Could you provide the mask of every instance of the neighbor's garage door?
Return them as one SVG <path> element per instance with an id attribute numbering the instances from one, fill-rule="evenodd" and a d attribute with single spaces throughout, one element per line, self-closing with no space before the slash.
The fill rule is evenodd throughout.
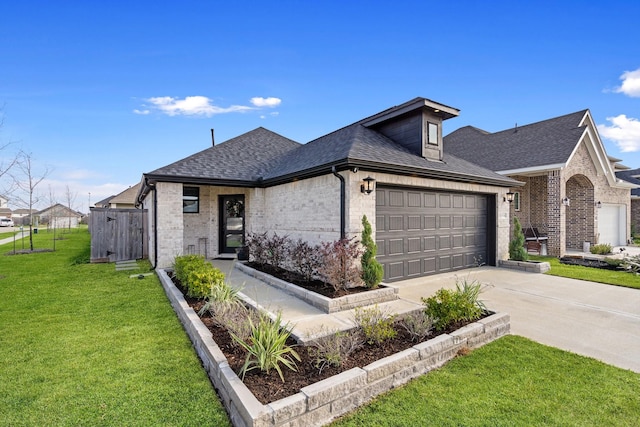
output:
<path id="1" fill-rule="evenodd" d="M 599 243 L 605 243 L 614 246 L 626 245 L 626 206 L 613 204 L 602 204 L 602 207 L 598 211 L 598 221 Z"/>
<path id="2" fill-rule="evenodd" d="M 441 192 L 415 189 L 378 187 L 376 193 L 376 242 L 378 246 L 377 259 L 384 265 L 384 281 L 393 281 L 450 271 L 473 266 L 487 262 L 487 215 L 488 203 L 487 196 L 475 194 Z"/>

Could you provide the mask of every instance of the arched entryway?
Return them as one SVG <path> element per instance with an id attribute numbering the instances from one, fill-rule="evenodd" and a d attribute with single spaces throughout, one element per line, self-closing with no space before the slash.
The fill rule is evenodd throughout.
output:
<path id="1" fill-rule="evenodd" d="M 585 175 L 573 175 L 566 183 L 566 196 L 569 200 L 569 205 L 565 206 L 566 212 L 566 248 L 569 250 L 582 250 L 584 242 L 594 243 L 594 187 L 591 181 Z"/>

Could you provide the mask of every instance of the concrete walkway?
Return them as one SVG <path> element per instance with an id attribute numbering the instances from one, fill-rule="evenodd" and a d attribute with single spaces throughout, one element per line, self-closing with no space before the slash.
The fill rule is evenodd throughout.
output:
<path id="1" fill-rule="evenodd" d="M 378 305 L 383 309 L 398 312 L 406 312 L 422 306 L 420 298 L 432 295 L 441 287 L 455 288 L 456 279 L 477 280 L 485 285 L 481 298 L 490 310 L 511 313 L 511 332 L 541 343 L 598 359 L 607 363 L 640 373 L 640 290 L 493 267 L 482 267 L 451 274 L 443 274 L 393 283 L 399 290 L 399 300 Z M 331 314 L 326 314 L 317 309 L 259 281 L 233 268 L 233 261 L 213 260 L 214 265 L 224 271 L 232 287 L 242 287 L 244 294 L 271 311 L 281 311 L 283 319 L 295 325 L 293 334 L 304 341 L 320 334 L 323 327 L 327 330 L 343 330 L 352 327 L 353 310 Z"/>
<path id="2" fill-rule="evenodd" d="M 13 243 L 15 238 L 15 242 L 20 242 L 20 240 L 29 236 L 29 232 L 27 231 L 21 233 L 17 231 L 15 232 L 18 233 L 14 236 L 0 240 L 0 246 L 11 243 Z M 0 231 L 2 230 L 1 228 Z"/>

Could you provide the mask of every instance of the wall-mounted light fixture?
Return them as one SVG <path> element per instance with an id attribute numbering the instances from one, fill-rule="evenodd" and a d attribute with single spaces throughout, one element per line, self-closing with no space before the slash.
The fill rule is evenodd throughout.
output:
<path id="1" fill-rule="evenodd" d="M 562 199 L 562 204 L 565 206 L 570 206 L 570 199 L 567 197 L 566 197 Z"/>
<path id="2" fill-rule="evenodd" d="M 597 201 L 595 204 L 596 208 L 602 208 L 602 203 L 601 201 Z"/>
<path id="3" fill-rule="evenodd" d="M 362 184 L 361 185 L 361 192 L 368 195 L 374 190 L 374 185 L 375 179 L 369 176 L 363 179 L 364 183 Z"/>
<path id="4" fill-rule="evenodd" d="M 507 192 L 503 199 L 503 201 L 508 201 L 506 202 L 512 203 L 513 202 L 515 197 L 515 193 L 511 191 L 510 191 L 508 192 Z"/>

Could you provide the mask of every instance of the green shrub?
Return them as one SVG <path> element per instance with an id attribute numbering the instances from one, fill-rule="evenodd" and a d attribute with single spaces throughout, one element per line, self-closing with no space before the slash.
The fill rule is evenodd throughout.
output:
<path id="1" fill-rule="evenodd" d="M 275 369 L 284 383 L 284 377 L 280 366 L 281 364 L 295 371 L 296 369 L 294 358 L 300 362 L 300 357 L 293 348 L 287 345 L 286 342 L 290 335 L 288 329 L 288 324 L 282 325 L 281 314 L 279 313 L 276 319 L 272 321 L 266 314 L 261 313 L 256 324 L 249 316 L 249 322 L 251 334 L 248 340 L 245 340 L 233 333 L 231 333 L 232 338 L 248 353 L 244 364 L 240 372 L 243 380 L 246 372 L 254 369 L 258 369 L 269 374 L 271 369 Z"/>
<path id="2" fill-rule="evenodd" d="M 425 313 L 429 318 L 433 319 L 436 330 L 441 331 L 445 329 L 450 325 L 463 321 L 471 321 L 479 319 L 486 309 L 484 305 L 478 298 L 482 290 L 481 285 L 478 281 L 469 282 L 466 280 L 461 281 L 456 280 L 456 289 L 452 290 L 443 288 L 439 289 L 434 296 L 422 300 L 425 307 Z"/>
<path id="3" fill-rule="evenodd" d="M 383 267 L 376 259 L 377 247 L 371 236 L 372 236 L 372 228 L 365 215 L 362 219 L 363 230 L 362 233 L 362 244 L 365 249 L 361 259 L 362 271 L 362 278 L 367 288 L 376 288 L 382 280 L 384 274 Z"/>
<path id="4" fill-rule="evenodd" d="M 525 237 L 522 231 L 521 225 L 517 217 L 513 217 L 513 235 L 512 239 L 509 243 L 509 255 L 511 260 L 520 261 L 524 261 L 528 260 L 528 253 L 524 247 L 525 241 Z"/>
<path id="5" fill-rule="evenodd" d="M 356 308 L 354 314 L 355 322 L 362 331 L 365 337 L 365 341 L 369 344 L 381 345 L 386 340 L 394 338 L 397 334 L 394 328 L 395 315 L 384 312 L 376 305 L 370 308 L 364 308 L 360 307 Z"/>
<path id="6" fill-rule="evenodd" d="M 176 257 L 174 261 L 174 273 L 183 286 L 186 290 L 189 297 L 198 298 L 204 298 L 212 292 L 212 288 L 223 283 L 225 276 L 221 271 L 205 260 L 203 256 L 197 255 L 186 255 Z"/>
<path id="7" fill-rule="evenodd" d="M 206 298 L 206 302 L 198 313 L 201 317 L 206 311 L 213 311 L 214 307 L 220 309 L 221 306 L 228 305 L 238 305 L 242 306 L 241 301 L 238 296 L 240 289 L 234 289 L 226 283 L 222 282 L 216 286 L 211 286 L 209 295 Z"/>
<path id="8" fill-rule="evenodd" d="M 612 245 L 604 243 L 602 244 L 597 244 L 590 247 L 590 252 L 593 254 L 599 254 L 603 255 L 610 254 L 612 250 Z"/>

